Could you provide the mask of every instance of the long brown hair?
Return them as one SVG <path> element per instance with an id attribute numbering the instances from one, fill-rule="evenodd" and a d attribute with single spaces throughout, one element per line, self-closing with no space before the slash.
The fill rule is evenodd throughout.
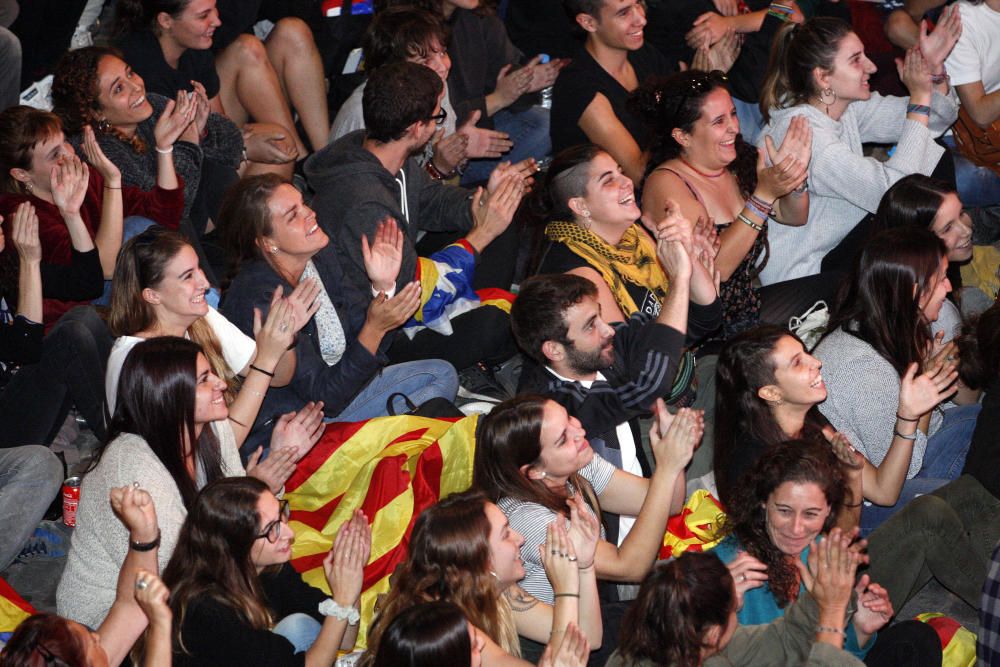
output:
<path id="1" fill-rule="evenodd" d="M 244 178 L 229 188 L 221 204 L 218 225 L 223 242 L 229 251 L 230 263 L 227 278 L 227 285 L 238 273 L 244 262 L 255 260 L 265 260 L 281 275 L 278 269 L 261 250 L 259 243 L 260 238 L 273 234 L 273 229 L 268 201 L 277 189 L 288 181 L 272 172 Z"/>
<path id="2" fill-rule="evenodd" d="M 167 264 L 185 247 L 190 247 L 190 243 L 179 233 L 154 225 L 123 244 L 117 258 L 112 281 L 113 285 L 108 323 L 114 337 L 131 336 L 151 328 L 157 322 L 154 308 L 143 298 L 142 291 L 147 288 L 157 289 L 165 277 Z M 226 398 L 229 404 L 235 399 L 238 380 L 226 361 L 219 342 L 208 322 L 203 317 L 196 320 L 187 330 L 188 337 L 199 345 L 208 360 L 214 374 L 227 383 Z"/>
<path id="3" fill-rule="evenodd" d="M 840 19 L 829 17 L 816 17 L 801 24 L 787 23 L 779 29 L 772 43 L 767 75 L 762 86 L 759 105 L 765 123 L 770 122 L 770 109 L 791 107 L 804 103 L 819 94 L 813 74 L 816 67 L 831 72 L 840 41 L 853 31 L 849 24 Z"/>
<path id="4" fill-rule="evenodd" d="M 734 535 L 745 550 L 767 566 L 769 588 L 781 608 L 785 607 L 798 592 L 798 573 L 796 567 L 771 539 L 767 527 L 766 504 L 771 494 L 785 482 L 812 483 L 819 487 L 831 508 L 821 532 L 825 533 L 831 529 L 842 506 L 845 493 L 845 484 L 841 465 L 829 445 L 812 440 L 789 440 L 770 446 L 737 487 L 735 502 L 730 507 L 724 531 Z"/>
<path id="5" fill-rule="evenodd" d="M 270 629 L 273 623 L 252 557 L 252 550 L 260 530 L 260 516 L 257 508 L 260 497 L 270 491 L 265 483 L 250 477 L 232 477 L 218 480 L 206 486 L 198 495 L 191 507 L 179 535 L 177 544 L 163 575 L 163 581 L 171 590 L 170 605 L 174 615 L 175 646 L 187 654 L 182 635 L 186 614 L 192 602 L 202 596 L 207 596 L 232 609 L 247 625 L 257 630 Z"/>
<path id="6" fill-rule="evenodd" d="M 636 663 L 650 660 L 653 664 L 683 667 L 699 667 L 705 648 L 722 649 L 706 643 L 706 635 L 711 628 L 719 627 L 721 636 L 729 622 L 730 615 L 737 602 L 732 578 L 727 567 L 713 554 L 686 552 L 676 560 L 657 563 L 642 583 L 637 596 L 624 618 L 618 650 L 623 657 Z"/>
<path id="7" fill-rule="evenodd" d="M 408 547 L 407 559 L 398 568 L 393 576 L 391 588 L 369 631 L 366 656 L 369 661 L 378 650 L 382 634 L 395 617 L 408 607 L 421 602 L 444 600 L 456 603 L 468 620 L 483 631 L 509 654 L 519 657 L 520 649 L 511 608 L 491 573 L 490 524 L 485 512 L 487 498 L 480 492 L 470 491 L 452 495 L 424 510 L 416 520 Z"/>

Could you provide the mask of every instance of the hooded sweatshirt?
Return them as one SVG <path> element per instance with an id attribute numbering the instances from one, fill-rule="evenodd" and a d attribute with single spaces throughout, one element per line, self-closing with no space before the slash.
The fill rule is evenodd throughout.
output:
<path id="1" fill-rule="evenodd" d="M 769 226 L 770 257 L 759 278 L 764 285 L 820 273 L 821 261 L 867 214 L 875 212 L 883 195 L 899 178 L 916 173 L 931 175 L 945 150 L 933 141 L 952 124 L 957 116 L 957 103 L 953 96 L 944 96 L 935 92 L 932 97 L 929 127 L 906 118 L 908 98 L 872 94 L 870 100 L 852 102 L 838 121 L 829 117 L 821 110 L 809 104 L 770 110 L 770 122 L 761 132 L 757 145 L 762 147 L 768 134 L 779 147 L 793 117 L 806 116 L 812 131 L 812 150 L 808 173 L 809 209 L 807 224 L 797 227 L 776 223 Z M 863 155 L 862 143 L 897 144 L 892 156 L 886 163 Z"/>
<path id="2" fill-rule="evenodd" d="M 373 153 L 363 147 L 364 129 L 345 135 L 308 159 L 303 167 L 309 183 L 316 193 L 312 206 L 317 214 L 319 224 L 333 241 L 347 280 L 367 294 L 371 287 L 364 267 L 360 235 L 365 234 L 371 242 L 379 222 L 388 217 L 394 218 L 404 233 L 403 259 L 396 283 L 397 290 L 415 279 L 418 259 L 415 247 L 419 231 L 469 231 L 473 224 L 470 209 L 472 191 L 440 183 L 431 178 L 413 156 L 408 158 L 398 174 L 391 174 Z"/>

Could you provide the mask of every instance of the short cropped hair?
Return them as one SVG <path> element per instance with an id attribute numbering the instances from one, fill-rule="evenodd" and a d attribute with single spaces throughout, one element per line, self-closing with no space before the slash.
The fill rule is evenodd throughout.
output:
<path id="1" fill-rule="evenodd" d="M 403 137 L 408 127 L 418 121 L 429 120 L 434 113 L 443 85 L 439 75 L 426 66 L 403 61 L 381 67 L 371 74 L 365 87 L 362 100 L 363 114 L 368 138 L 384 143 L 398 140 Z"/>
<path id="2" fill-rule="evenodd" d="M 571 274 L 548 274 L 531 277 L 523 282 L 511 310 L 511 324 L 516 341 L 525 352 L 540 364 L 549 363 L 542 350 L 543 345 L 547 340 L 571 345 L 564 313 L 571 307 L 579 303 L 586 297 L 597 298 L 597 287 L 589 279 Z"/>
<path id="3" fill-rule="evenodd" d="M 563 6 L 565 11 L 570 18 L 574 20 L 578 14 L 586 14 L 591 16 L 596 20 L 600 21 L 600 11 L 604 4 L 604 0 L 563 0 Z"/>

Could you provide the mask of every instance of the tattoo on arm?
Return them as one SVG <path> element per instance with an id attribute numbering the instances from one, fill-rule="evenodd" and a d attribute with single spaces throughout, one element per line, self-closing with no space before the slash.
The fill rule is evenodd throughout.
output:
<path id="1" fill-rule="evenodd" d="M 508 588 L 504 593 L 505 596 L 509 601 L 514 612 L 519 613 L 526 612 L 539 604 L 539 600 L 525 591 L 519 586 L 514 585 Z"/>

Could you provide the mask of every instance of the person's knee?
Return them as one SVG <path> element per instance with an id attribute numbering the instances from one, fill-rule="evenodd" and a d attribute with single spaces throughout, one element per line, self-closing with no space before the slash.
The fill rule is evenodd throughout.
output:
<path id="1" fill-rule="evenodd" d="M 30 480 L 39 487 L 46 489 L 46 493 L 37 492 L 38 497 L 45 496 L 49 501 L 63 481 L 64 468 L 60 460 L 49 448 L 39 445 L 26 445 L 7 451 L 18 459 L 13 464 L 5 460 L 5 465 L 14 465 L 21 476 Z"/>
<path id="2" fill-rule="evenodd" d="M 428 371 L 432 373 L 435 378 L 435 382 L 439 388 L 439 393 L 450 400 L 457 394 L 459 383 L 457 372 L 452 364 L 446 361 L 434 359 L 425 362 L 428 366 Z"/>
<path id="3" fill-rule="evenodd" d="M 962 532 L 963 528 L 961 521 L 951 506 L 940 497 L 932 495 L 922 495 L 911 500 L 901 512 L 906 514 L 906 518 L 911 530 L 922 531 L 939 538 L 946 537 L 950 538 L 957 532 Z"/>
<path id="4" fill-rule="evenodd" d="M 316 49 L 313 33 L 306 22 L 296 17 L 287 17 L 278 21 L 267 40 L 267 47 L 272 48 L 276 47 L 301 56 L 307 51 Z"/>
<path id="5" fill-rule="evenodd" d="M 263 44 L 257 37 L 247 34 L 242 34 L 225 50 L 232 52 L 241 67 L 255 68 L 264 65 L 268 60 L 266 50 Z"/>

